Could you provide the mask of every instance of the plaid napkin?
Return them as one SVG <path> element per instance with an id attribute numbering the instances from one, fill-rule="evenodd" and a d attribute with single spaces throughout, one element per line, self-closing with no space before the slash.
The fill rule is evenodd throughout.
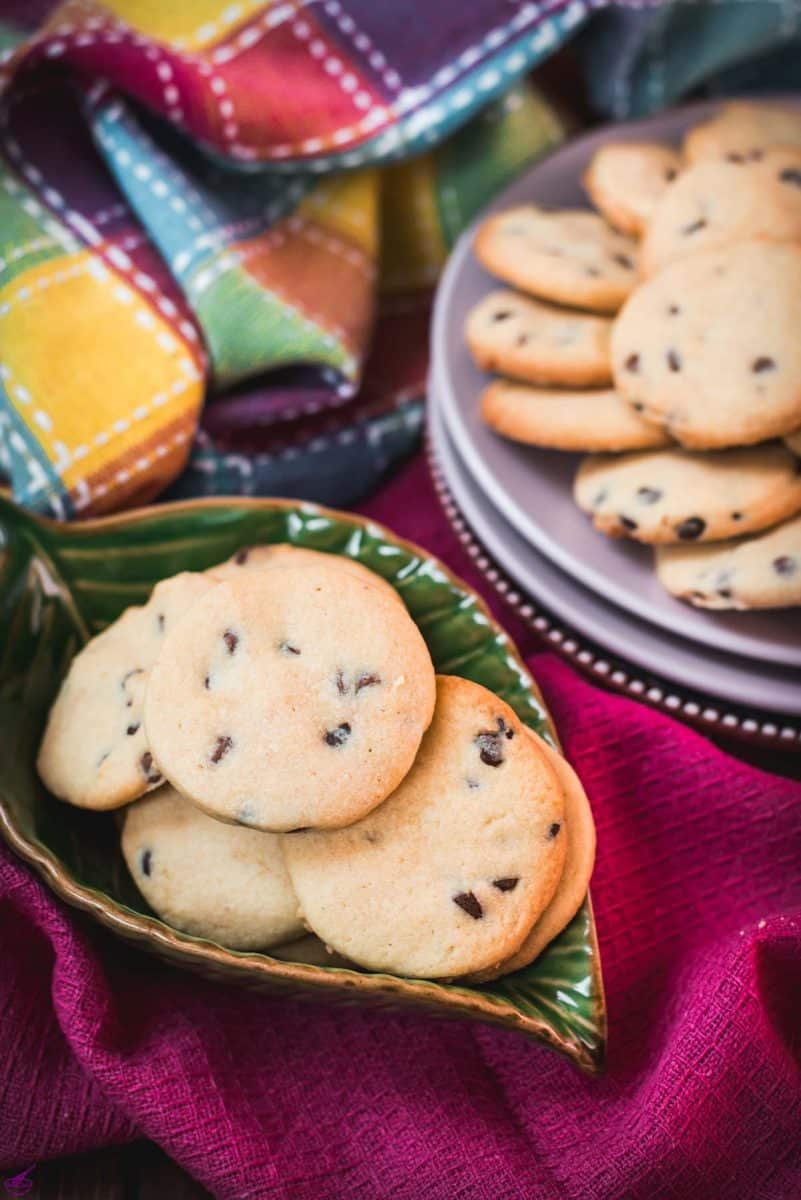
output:
<path id="1" fill-rule="evenodd" d="M 137 0 L 70 0 L 38 16 L 32 31 L 13 24 L 31 8 L 6 4 L 0 32 L 0 430 L 6 474 L 20 503 L 61 518 L 90 516 L 152 499 L 181 475 L 171 494 L 279 492 L 343 504 L 366 491 L 395 460 L 412 450 L 420 427 L 429 293 L 456 234 L 503 183 L 562 137 L 562 120 L 523 75 L 583 22 L 585 4 L 368 4 L 362 0 L 322 3 L 184 0 L 154 5 Z"/>

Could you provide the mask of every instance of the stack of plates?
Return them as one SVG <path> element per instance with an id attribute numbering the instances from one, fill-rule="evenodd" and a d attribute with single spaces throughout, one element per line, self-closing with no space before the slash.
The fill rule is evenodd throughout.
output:
<path id="1" fill-rule="evenodd" d="M 474 555 L 488 554 L 502 570 L 488 566 L 488 574 L 508 595 L 510 578 L 531 601 L 536 625 L 559 648 L 614 685 L 727 732 L 801 749 L 801 609 L 749 612 L 706 612 L 674 599 L 663 590 L 652 569 L 650 548 L 632 542 L 611 540 L 598 533 L 572 500 L 572 482 L 579 456 L 522 446 L 499 437 L 480 422 L 477 405 L 487 378 L 472 364 L 462 334 L 469 309 L 496 284 L 472 257 L 472 228 L 458 242 L 441 281 L 434 312 L 429 408 L 431 446 L 446 505 L 464 540 L 474 540 Z M 579 179 L 595 149 L 606 140 L 678 140 L 686 127 L 703 119 L 712 105 L 694 105 L 644 121 L 611 128 L 576 141 L 537 165 L 496 199 L 490 212 L 526 202 L 559 206 L 587 206 Z"/>

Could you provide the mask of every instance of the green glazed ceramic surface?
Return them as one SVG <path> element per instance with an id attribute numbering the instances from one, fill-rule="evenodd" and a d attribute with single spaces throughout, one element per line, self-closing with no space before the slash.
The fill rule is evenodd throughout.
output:
<path id="1" fill-rule="evenodd" d="M 131 605 L 142 603 L 157 580 L 183 570 L 201 570 L 223 560 L 245 544 L 282 541 L 360 560 L 395 586 L 427 641 L 437 672 L 461 675 L 487 686 L 510 704 L 524 722 L 554 742 L 555 736 L 539 692 L 513 646 L 477 596 L 433 557 L 367 520 L 294 501 L 224 499 L 171 504 L 78 525 L 61 525 L 31 517 L 0 496 L 0 829 L 13 848 L 37 869 L 56 893 L 123 935 L 173 962 L 216 978 L 292 995 L 421 1007 L 433 1013 L 482 1020 L 517 1029 L 564 1052 L 586 1071 L 600 1070 L 605 1047 L 605 1016 L 599 956 L 589 896 L 573 922 L 531 966 L 486 986 L 471 986 L 411 980 L 351 970 L 278 961 L 265 954 L 239 953 L 175 931 L 154 916 L 134 886 L 121 859 L 114 816 L 78 810 L 52 799 L 37 778 L 34 762 L 47 711 L 72 656 L 81 645 Z"/>

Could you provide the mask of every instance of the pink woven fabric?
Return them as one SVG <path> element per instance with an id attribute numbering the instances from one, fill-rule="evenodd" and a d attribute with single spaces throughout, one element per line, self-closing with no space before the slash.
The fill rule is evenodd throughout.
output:
<path id="1" fill-rule="evenodd" d="M 553 1197 L 588 1200 L 787 1200 L 801 1193 L 801 785 L 765 774 L 724 755 L 695 733 L 635 703 L 599 692 L 551 656 L 531 658 L 571 758 L 589 791 L 598 826 L 598 862 L 593 884 L 610 1014 L 608 1072 L 601 1080 L 584 1079 L 565 1061 L 511 1033 L 424 1018 L 293 1003 L 251 995 L 171 971 L 120 944 L 55 901 L 38 880 L 5 852 L 0 861 L 0 1165 L 7 1173 L 43 1158 L 143 1135 L 153 1139 L 219 1198 L 285 1197 L 289 1200 L 528 1200 Z M 419 461 L 370 504 L 371 514 L 431 547 L 462 571 L 464 558 L 437 511 Z"/>

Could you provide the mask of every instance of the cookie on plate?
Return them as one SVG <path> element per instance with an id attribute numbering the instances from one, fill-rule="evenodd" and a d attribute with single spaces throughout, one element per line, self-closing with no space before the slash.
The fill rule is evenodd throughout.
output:
<path id="1" fill-rule="evenodd" d="M 734 161 L 756 155 L 772 146 L 787 145 L 801 146 L 801 110 L 749 101 L 733 101 L 724 104 L 714 117 L 690 130 L 684 140 L 683 153 L 689 164 L 703 159 L 731 157 Z"/>
<path id="2" fill-rule="evenodd" d="M 513 955 L 553 897 L 564 864 L 564 799 L 556 774 L 511 709 L 486 689 L 465 679 L 439 676 L 437 680 L 437 709 L 413 767 L 396 792 L 371 814 L 350 828 L 332 832 L 298 832 L 283 838 L 284 855 L 305 920 L 326 944 L 368 969 L 426 978 L 447 978 L 486 969 Z"/>
<path id="3" fill-rule="evenodd" d="M 703 454 L 677 449 L 612 456 L 591 456 L 582 462 L 575 478 L 574 496 L 579 507 L 591 515 L 596 528 L 613 537 L 627 536 L 646 543 L 673 543 L 683 541 L 715 541 L 762 530 L 801 511 L 801 464 L 781 442 L 755 447 L 739 448 Z"/>
<path id="4" fill-rule="evenodd" d="M 641 234 L 647 225 L 658 201 L 667 187 L 677 176 L 681 168 L 681 158 L 676 150 L 664 144 L 643 142 L 610 142 L 600 147 L 595 153 L 583 178 L 584 185 L 592 201 L 609 223 L 621 232 L 637 236 Z"/>
<path id="5" fill-rule="evenodd" d="M 127 609 L 118 620 L 91 641 L 74 657 L 50 713 L 36 764 L 40 777 L 53 795 L 80 807 L 101 810 L 123 806 L 163 781 L 145 733 L 142 714 L 145 686 L 152 666 L 166 638 L 195 602 L 214 588 L 214 583 L 201 574 L 184 573 L 158 583 L 146 605 Z"/>
<path id="6" fill-rule="evenodd" d="M 638 288 L 616 320 L 612 335 L 612 358 L 616 389 L 644 418 L 662 424 L 673 437 L 687 447 L 703 449 L 752 444 L 795 431 L 801 422 L 801 343 L 797 331 L 797 314 L 801 305 L 801 245 L 746 240 L 677 260 Z"/>
<path id="7" fill-rule="evenodd" d="M 527 936 L 518 951 L 500 965 L 469 977 L 469 982 L 484 982 L 523 968 L 533 962 L 554 938 L 565 929 L 581 906 L 587 893 L 595 859 L 596 837 L 594 821 L 588 798 L 580 780 L 571 766 L 562 755 L 531 730 L 526 731 L 552 766 L 562 788 L 565 808 L 564 831 L 566 838 L 566 852 L 562 874 L 552 899 Z"/>
<path id="8" fill-rule="evenodd" d="M 643 420 L 613 389 L 576 391 L 539 388 L 500 380 L 489 385 L 481 396 L 481 415 L 486 424 L 496 432 L 512 440 L 549 449 L 578 452 L 619 451 L 670 445 L 672 441 L 661 427 Z"/>
<path id="9" fill-rule="evenodd" d="M 411 766 L 434 709 L 435 686 L 432 662 L 420 632 L 397 599 L 348 572 L 324 564 L 314 570 L 296 566 L 249 572 L 219 584 L 192 608 L 191 618 L 169 634 L 150 677 L 145 702 L 145 724 L 151 748 L 167 780 L 212 816 L 270 831 L 348 825 L 380 803 L 398 784 Z"/>
<path id="10" fill-rule="evenodd" d="M 598 214 L 579 210 L 545 210 L 530 204 L 486 218 L 477 231 L 474 247 L 479 261 L 491 273 L 526 292 L 561 304 L 603 312 L 616 312 L 636 284 L 636 242 L 613 229 Z"/>
<path id="11" fill-rule="evenodd" d="M 532 383 L 579 387 L 607 383 L 611 380 L 609 344 L 611 325 L 609 318 L 567 310 L 509 291 L 496 291 L 487 296 L 472 309 L 466 324 L 466 339 L 475 361 L 483 370 L 496 371 Z"/>
<path id="12" fill-rule="evenodd" d="M 227 560 L 208 569 L 207 574 L 220 581 L 240 577 L 244 571 L 259 571 L 270 568 L 291 565 L 340 569 L 369 584 L 379 588 L 394 599 L 401 600 L 400 595 L 389 582 L 360 562 L 345 555 L 319 551 L 284 543 L 243 546 Z"/>
<path id="13" fill-rule="evenodd" d="M 666 190 L 657 204 L 640 248 L 639 267 L 642 276 L 647 277 L 678 258 L 732 242 L 758 238 L 776 241 L 801 241 L 801 150 L 801 146 L 767 149 L 759 158 L 702 160 L 687 170 Z"/>
<path id="14" fill-rule="evenodd" d="M 156 913 L 167 923 L 193 936 L 206 938 L 235 950 L 264 949 L 301 936 L 304 930 L 298 915 L 298 905 L 284 863 L 278 836 L 230 825 L 212 819 L 187 801 L 168 784 L 127 808 L 121 838 L 122 853 L 135 884 Z"/>
<path id="15" fill-rule="evenodd" d="M 656 562 L 658 579 L 670 593 L 700 607 L 711 609 L 752 609 L 801 606 L 801 516 L 796 516 L 774 528 L 751 537 L 704 546 L 675 546 L 658 548 Z"/>

